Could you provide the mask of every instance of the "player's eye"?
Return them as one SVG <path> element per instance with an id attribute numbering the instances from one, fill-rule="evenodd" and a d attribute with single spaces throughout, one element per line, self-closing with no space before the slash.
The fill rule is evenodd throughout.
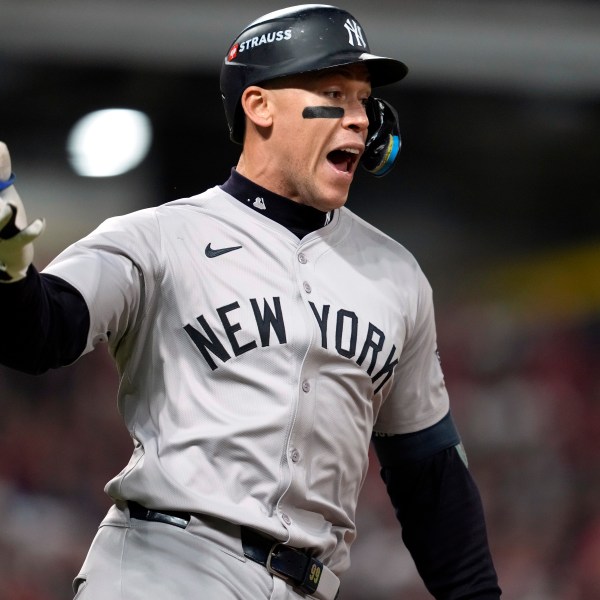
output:
<path id="1" fill-rule="evenodd" d="M 328 90 L 324 92 L 324 95 L 332 99 L 337 100 L 341 99 L 343 96 L 341 91 L 337 90 Z"/>

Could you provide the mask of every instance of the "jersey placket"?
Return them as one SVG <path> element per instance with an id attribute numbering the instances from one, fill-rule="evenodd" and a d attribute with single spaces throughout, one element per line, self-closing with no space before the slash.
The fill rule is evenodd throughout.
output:
<path id="1" fill-rule="evenodd" d="M 299 312 L 305 315 L 303 326 L 312 333 L 308 338 L 303 360 L 298 371 L 295 413 L 292 420 L 287 440 L 285 459 L 289 475 L 288 485 L 281 495 L 278 504 L 278 511 L 279 517 L 286 528 L 292 541 L 299 536 L 299 531 L 296 526 L 293 500 L 288 496 L 300 493 L 305 496 L 305 479 L 304 470 L 309 451 L 311 427 L 314 418 L 315 402 L 314 394 L 316 389 L 315 380 L 317 373 L 316 365 L 309 359 L 312 354 L 311 349 L 315 342 L 316 333 L 313 321 L 309 312 L 308 303 L 313 292 L 312 276 L 314 264 L 310 259 L 310 252 L 302 243 L 297 249 L 295 255 L 295 270 L 299 299 L 302 305 Z"/>

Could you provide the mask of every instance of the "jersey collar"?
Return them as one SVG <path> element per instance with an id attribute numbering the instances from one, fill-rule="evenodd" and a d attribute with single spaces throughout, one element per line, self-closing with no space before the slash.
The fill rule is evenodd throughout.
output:
<path id="1" fill-rule="evenodd" d="M 282 225 L 301 239 L 308 234 L 327 225 L 331 220 L 332 212 L 323 212 L 312 207 L 297 203 L 287 198 L 274 193 L 260 186 L 238 173 L 236 169 L 232 168 L 230 177 L 220 188 L 246 206 Z"/>

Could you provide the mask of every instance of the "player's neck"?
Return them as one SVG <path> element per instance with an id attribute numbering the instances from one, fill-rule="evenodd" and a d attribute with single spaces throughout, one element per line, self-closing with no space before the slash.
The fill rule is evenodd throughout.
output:
<path id="1" fill-rule="evenodd" d="M 300 239 L 309 233 L 323 227 L 329 223 L 332 215 L 306 205 L 302 205 L 257 184 L 241 174 L 234 168 L 229 179 L 220 188 L 245 205 L 285 227 Z"/>

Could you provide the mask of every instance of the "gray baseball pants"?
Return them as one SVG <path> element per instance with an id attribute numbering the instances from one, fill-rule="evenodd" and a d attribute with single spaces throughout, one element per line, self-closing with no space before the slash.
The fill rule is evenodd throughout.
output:
<path id="1" fill-rule="evenodd" d="M 241 544 L 239 527 L 217 519 L 193 517 L 185 530 L 168 524 L 144 521 L 130 518 L 128 508 L 124 506 L 112 506 L 101 524 L 82 567 L 73 584 L 76 600 L 300 600 L 308 598 L 297 593 L 279 577 L 274 577 L 262 566 L 245 558 Z"/>

